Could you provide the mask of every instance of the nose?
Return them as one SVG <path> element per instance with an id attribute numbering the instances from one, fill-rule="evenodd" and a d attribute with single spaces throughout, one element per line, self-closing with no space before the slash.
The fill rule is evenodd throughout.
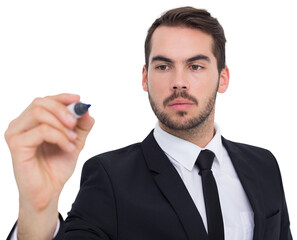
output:
<path id="1" fill-rule="evenodd" d="M 186 73 L 182 71 L 176 71 L 173 77 L 171 84 L 171 90 L 173 91 L 184 90 L 188 90 L 189 88 L 189 82 L 188 82 Z"/>

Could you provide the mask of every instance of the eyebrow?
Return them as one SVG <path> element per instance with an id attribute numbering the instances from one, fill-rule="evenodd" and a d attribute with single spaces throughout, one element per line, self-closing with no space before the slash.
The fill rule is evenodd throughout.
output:
<path id="1" fill-rule="evenodd" d="M 185 61 L 186 63 L 193 62 L 199 60 L 204 60 L 208 62 L 211 62 L 210 58 L 208 56 L 201 54 L 199 54 L 195 56 L 190 58 Z M 165 57 L 161 55 L 156 55 L 158 56 L 153 57 L 151 61 L 151 64 L 156 61 L 162 61 L 170 63 L 174 63 L 174 61 L 172 59 Z"/>
<path id="2" fill-rule="evenodd" d="M 192 62 L 199 60 L 204 60 L 208 62 L 211 62 L 210 58 L 208 56 L 201 54 L 199 54 L 186 60 L 187 63 Z"/>
<path id="3" fill-rule="evenodd" d="M 151 61 L 151 63 L 155 62 L 156 61 L 162 61 L 166 62 L 173 63 L 173 60 L 170 59 L 160 55 L 153 57 Z"/>

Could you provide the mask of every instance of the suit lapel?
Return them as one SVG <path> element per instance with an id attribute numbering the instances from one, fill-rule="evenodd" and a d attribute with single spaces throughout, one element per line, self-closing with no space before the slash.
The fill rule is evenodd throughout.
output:
<path id="1" fill-rule="evenodd" d="M 254 212 L 254 219 L 255 225 L 254 232 L 254 236 L 253 240 L 259 240 L 263 239 L 264 235 L 265 223 L 265 216 L 263 212 L 264 207 L 264 203 L 261 192 L 259 188 L 260 185 L 258 184 L 256 175 L 252 168 L 250 158 L 247 154 L 242 153 L 242 152 L 235 143 L 231 142 L 227 140 L 222 137 L 222 142 L 228 153 L 230 157 L 236 171 L 243 187 L 246 193 Z"/>
<path id="2" fill-rule="evenodd" d="M 142 146 L 145 158 L 147 162 L 149 169 L 154 173 L 155 181 L 160 190 L 171 205 L 174 210 L 179 218 L 182 225 L 187 235 L 189 240 L 207 240 L 207 234 L 203 222 L 199 213 L 194 203 L 183 182 L 178 173 L 167 157 L 159 146 L 155 140 L 153 136 L 153 130 L 146 139 L 142 142 Z"/>

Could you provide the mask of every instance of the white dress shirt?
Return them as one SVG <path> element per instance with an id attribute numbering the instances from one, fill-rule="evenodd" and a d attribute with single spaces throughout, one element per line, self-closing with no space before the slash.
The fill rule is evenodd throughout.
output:
<path id="1" fill-rule="evenodd" d="M 250 203 L 238 177 L 230 158 L 222 143 L 221 135 L 218 126 L 215 125 L 216 131 L 215 135 L 205 148 L 203 149 L 192 143 L 172 135 L 161 129 L 157 122 L 154 132 L 154 136 L 158 144 L 165 153 L 181 177 L 200 214 L 206 229 L 207 229 L 207 221 L 204 200 L 201 177 L 199 174 L 199 170 L 195 163 L 198 156 L 201 150 L 206 149 L 211 150 L 215 155 L 212 171 L 216 181 L 218 189 L 224 224 L 225 236 L 226 240 L 253 240 L 254 220 L 254 215 Z"/>
<path id="2" fill-rule="evenodd" d="M 228 240 L 253 240 L 254 220 L 254 215 L 248 199 L 235 170 L 228 154 L 222 143 L 221 136 L 218 126 L 215 124 L 216 132 L 214 137 L 204 149 L 208 149 L 215 153 L 215 157 L 212 169 L 217 184 L 224 223 L 225 239 Z M 200 214 L 206 229 L 207 229 L 207 223 L 204 200 L 201 178 L 199 174 L 199 170 L 195 163 L 200 151 L 203 149 L 194 144 L 170 134 L 161 129 L 157 122 L 154 132 L 154 136 L 158 144 L 165 153 L 179 174 L 194 202 Z M 11 238 L 11 240 L 17 240 L 17 226 Z M 58 232 L 60 223 L 59 220 L 54 237 Z"/>

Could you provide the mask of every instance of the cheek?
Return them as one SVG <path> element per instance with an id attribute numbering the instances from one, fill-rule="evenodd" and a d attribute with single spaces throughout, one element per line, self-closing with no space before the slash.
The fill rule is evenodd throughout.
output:
<path id="1" fill-rule="evenodd" d="M 213 93 L 213 89 L 216 89 L 218 85 L 219 78 L 218 74 L 216 74 L 212 72 L 204 72 L 195 76 L 190 83 L 191 83 L 191 88 L 192 88 L 198 89 L 198 91 L 208 92 L 212 91 Z"/>
<path id="2" fill-rule="evenodd" d="M 160 85 L 158 85 L 151 83 L 152 84 L 148 84 L 148 91 L 150 95 L 155 101 L 159 101 L 159 100 L 161 101 L 164 97 L 165 95 L 166 97 L 166 92 L 164 91 L 164 87 L 163 89 Z"/>
<path id="3" fill-rule="evenodd" d="M 150 93 L 155 95 L 159 94 L 163 95 L 161 94 L 168 92 L 170 88 L 170 81 L 168 76 L 164 76 L 164 75 L 161 76 L 157 74 L 151 74 L 149 79 L 148 82 L 148 89 L 150 92 Z"/>
<path id="4" fill-rule="evenodd" d="M 172 93 L 169 92 L 171 91 L 165 90 L 169 88 L 165 86 L 164 87 L 162 82 L 162 84 L 158 82 L 158 83 L 151 81 L 148 85 L 148 91 L 151 98 L 154 102 L 154 103 L 160 107 L 164 105 L 163 104 L 164 99 L 169 97 Z"/>

